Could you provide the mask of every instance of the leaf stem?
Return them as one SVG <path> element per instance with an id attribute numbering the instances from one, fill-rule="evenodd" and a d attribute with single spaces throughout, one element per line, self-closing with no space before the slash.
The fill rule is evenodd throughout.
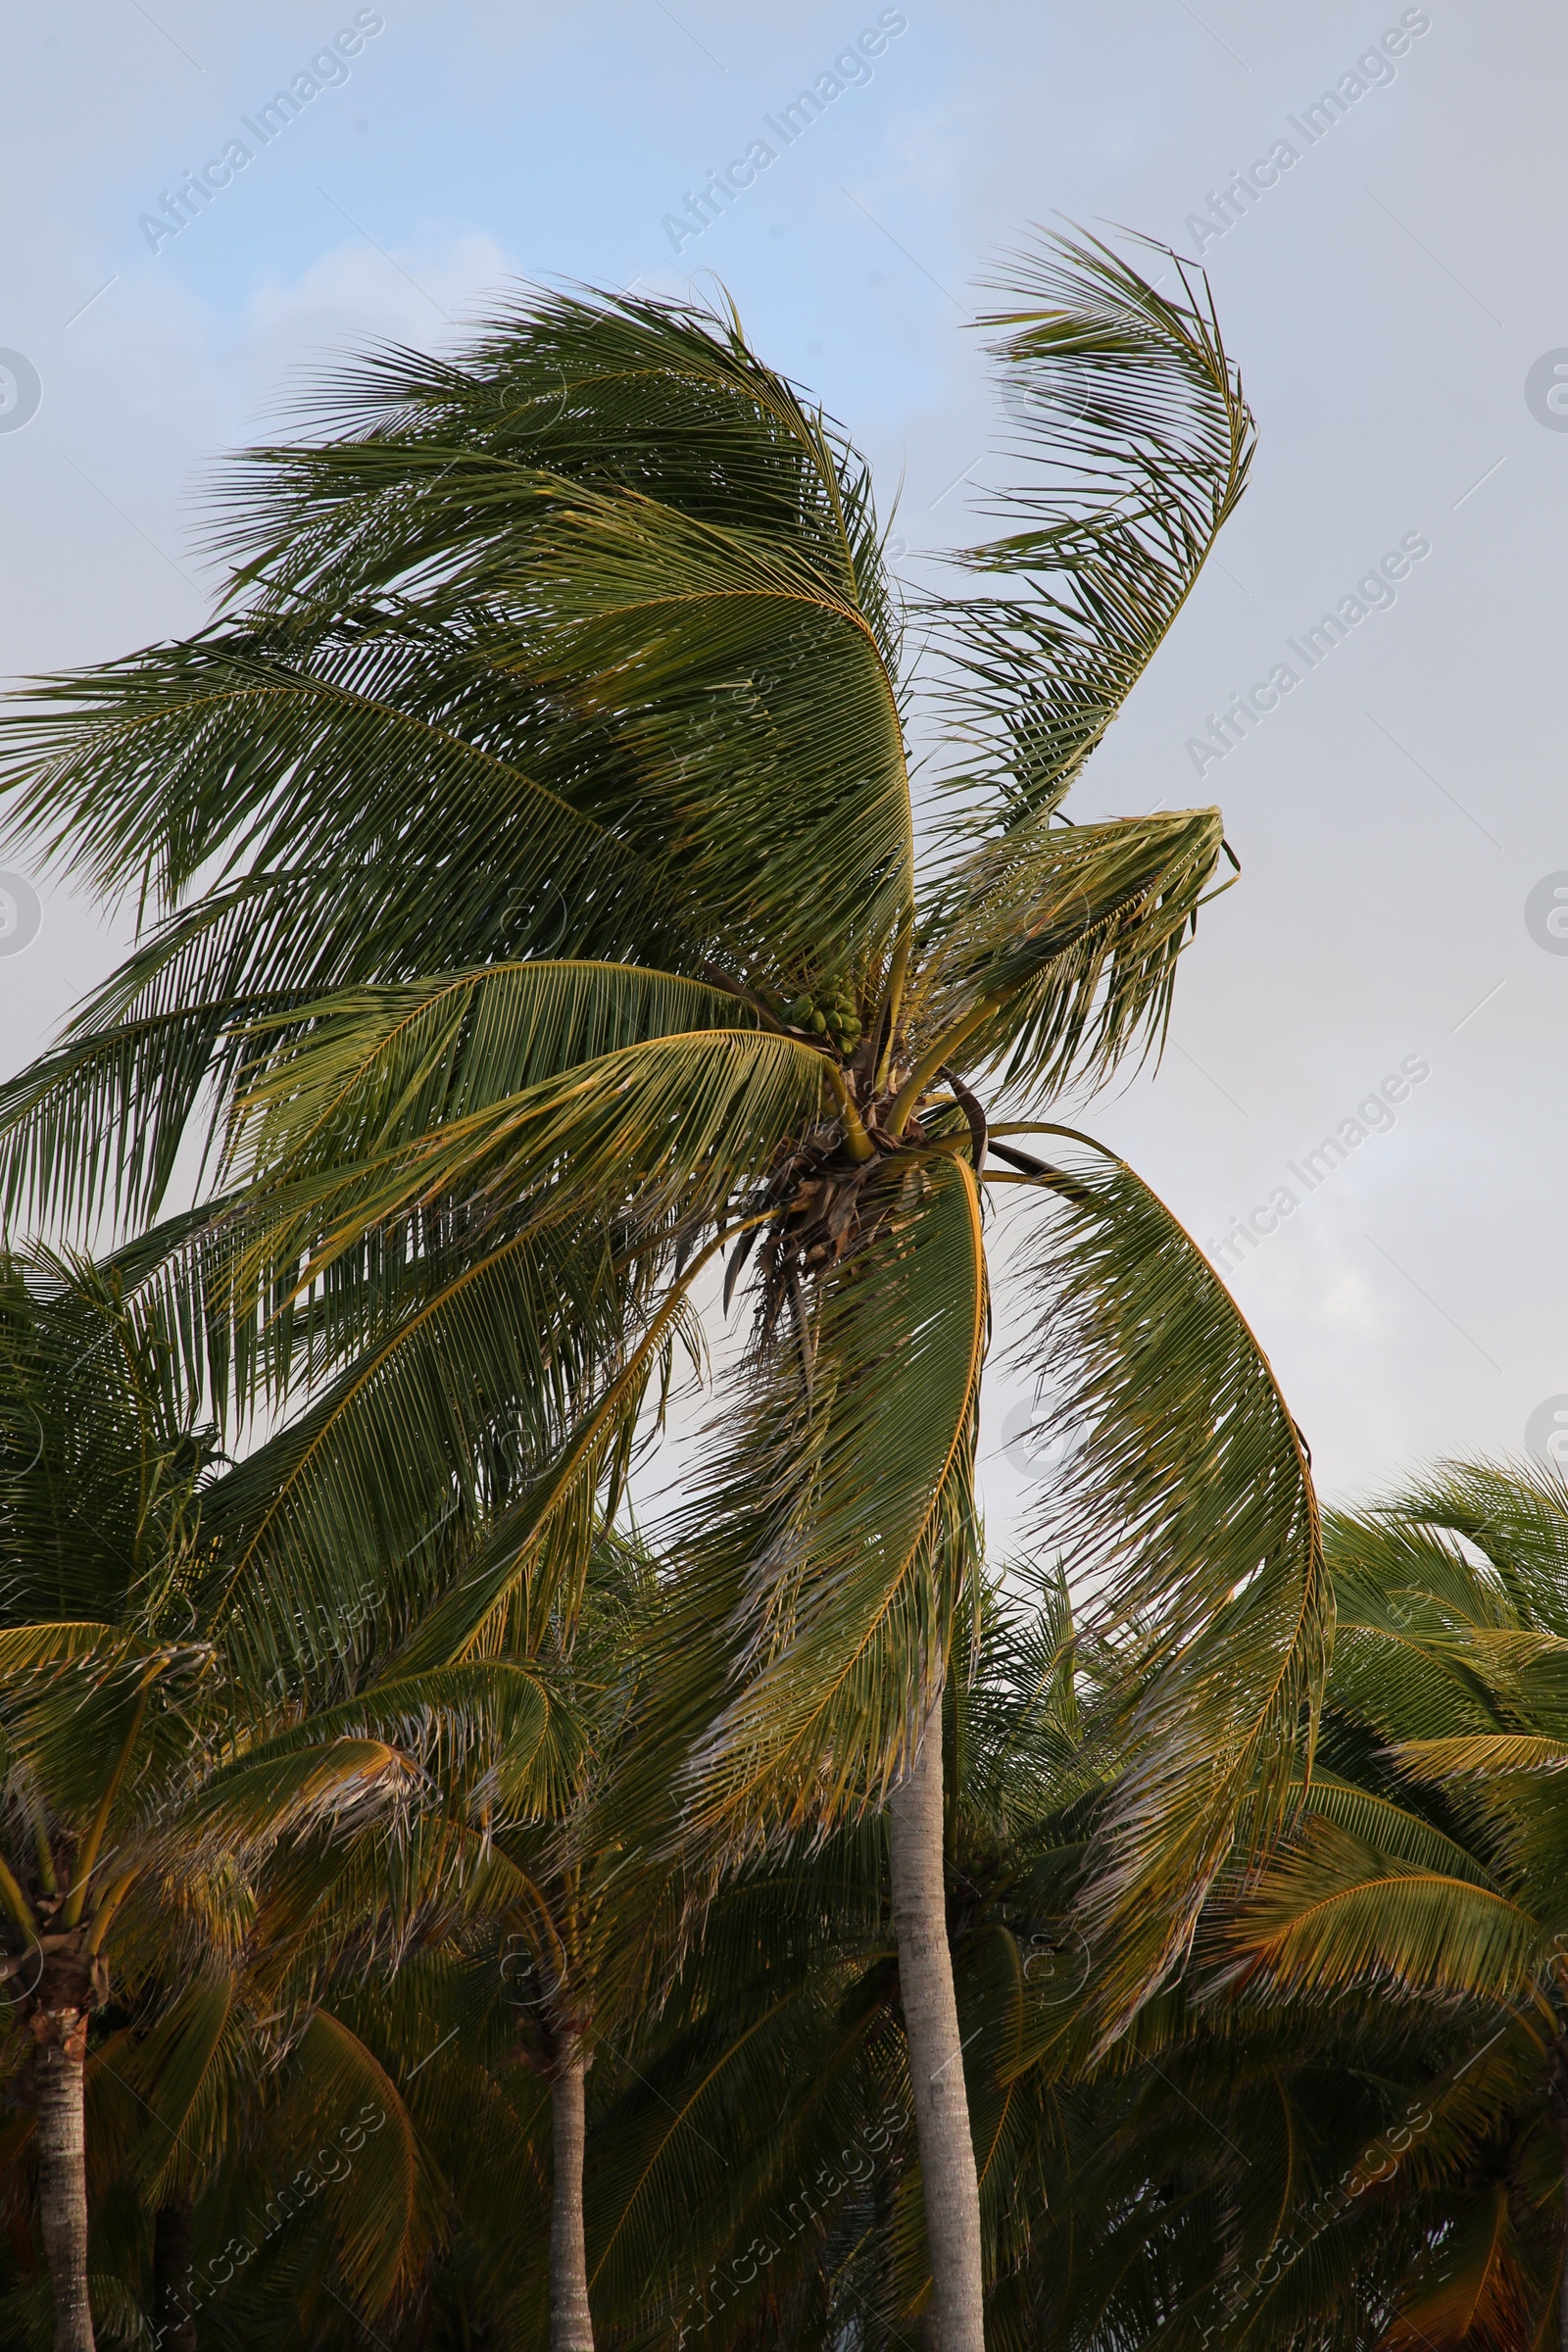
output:
<path id="1" fill-rule="evenodd" d="M 894 1045 L 912 948 L 913 922 L 911 916 L 906 918 L 897 940 L 889 969 L 887 992 L 884 1002 L 886 1030 L 873 1078 L 873 1091 L 880 1091 L 885 1082 Z"/>
<path id="2" fill-rule="evenodd" d="M 59 1891 L 53 1856 L 48 1838 L 41 1804 L 35 1789 L 29 1788 L 26 1797 L 26 1806 L 33 1834 L 38 1864 L 40 1888 L 44 1894 L 53 1894 Z"/>
<path id="3" fill-rule="evenodd" d="M 62 1926 L 69 1930 L 79 1925 L 89 1881 L 108 1824 L 111 1809 L 128 1764 L 145 1716 L 149 1683 L 144 1681 L 138 1692 L 130 1727 L 107 1785 L 86 1839 L 77 1858 L 75 1870 L 62 1917 Z"/>
<path id="4" fill-rule="evenodd" d="M 4 1861 L 0 1858 L 0 1900 L 15 1922 L 34 1942 L 38 1941 L 36 1921 L 18 1882 Z"/>
<path id="5" fill-rule="evenodd" d="M 824 1057 L 824 1067 L 845 1131 L 845 1147 L 851 1161 L 861 1165 L 873 1156 L 875 1149 L 864 1127 L 844 1074 L 832 1059 Z"/>
<path id="6" fill-rule="evenodd" d="M 916 1063 L 890 1106 L 885 1121 L 888 1131 L 897 1138 L 925 1087 L 954 1056 L 958 1047 L 989 1018 L 1001 999 L 987 996 L 966 1015 L 934 1042 Z"/>
<path id="7" fill-rule="evenodd" d="M 134 1869 L 123 1874 L 112 1886 L 95 1913 L 86 1940 L 89 1953 L 95 1955 L 100 1951 L 115 1913 L 140 1874 Z"/>

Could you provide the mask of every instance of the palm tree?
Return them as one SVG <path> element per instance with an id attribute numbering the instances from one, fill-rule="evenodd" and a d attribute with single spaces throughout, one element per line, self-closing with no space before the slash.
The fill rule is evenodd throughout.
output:
<path id="1" fill-rule="evenodd" d="M 1255 2000 L 1301 2009 L 1328 2004 L 1424 2038 L 1441 2053 L 1403 2126 L 1381 2140 L 1364 2176 L 1388 2183 L 1367 2200 L 1397 2208 L 1403 2234 L 1380 2341 L 1403 2351 L 1484 2343 L 1568 2343 L 1568 1814 L 1560 1780 L 1568 1749 L 1568 1494 L 1555 1476 L 1452 1464 L 1374 1510 L 1330 1523 L 1339 1628 L 1323 1721 L 1322 1763 L 1290 1839 L 1216 1938 L 1224 1979 Z"/>
<path id="2" fill-rule="evenodd" d="M 0 1814 L 0 1897 L 7 1923 L 0 1977 L 30 2044 L 20 2082 L 36 2113 L 32 2131 L 5 2150 L 13 2164 L 37 2154 L 37 2207 L 54 2299 L 56 2346 L 90 2347 L 88 2172 L 94 2170 L 126 2226 L 110 2223 L 119 2253 L 97 2276 L 114 2317 L 133 2309 L 149 2237 L 157 2318 L 173 2352 L 190 2342 L 193 2207 L 233 2175 L 274 2068 L 259 2017 L 297 2054 L 283 2083 L 296 2110 L 309 2110 L 325 2076 L 345 2077 L 341 2034 L 331 2047 L 312 1980 L 364 1913 L 330 1838 L 304 1836 L 336 1801 L 365 1792 L 387 1763 L 386 1745 L 343 1741 L 306 1770 L 271 1761 L 271 1814 L 251 1797 L 269 1846 L 294 1832 L 287 1873 L 245 1873 L 232 1840 L 212 1835 L 210 1785 L 239 1747 L 265 1761 L 262 1733 L 286 1745 L 289 1714 L 270 1681 L 235 1679 L 225 1642 L 243 1653 L 244 1614 L 201 1516 L 217 1473 L 215 1431 L 200 1418 L 200 1384 L 156 1297 L 132 1296 L 125 1266 L 34 1254 L 0 1261 L 0 1721 L 6 1743 Z M 341 1898 L 323 1934 L 318 1911 L 327 1888 Z M 86 2124 L 96 2114 L 107 2144 L 88 2150 Z"/>
<path id="3" fill-rule="evenodd" d="M 906 2132 L 912 2115 L 910 2040 L 900 1997 L 900 1942 L 889 1884 L 885 1813 L 770 1850 L 726 1881 L 704 1918 L 703 1933 L 598 2124 L 590 2238 L 614 2342 L 729 2345 L 853 2341 L 912 2352 L 931 2312 L 931 2261 L 919 2220 L 921 2169 Z M 968 2077 L 988 2277 L 1004 2296 L 1044 2217 L 1053 2097 L 1042 2064 L 1013 2065 L 1037 2021 L 1083 1989 L 1077 1947 L 1062 1921 L 1082 1848 L 1071 1831 L 1073 1802 L 1099 1784 L 1078 1715 L 1074 1664 L 1083 1660 L 1059 1581 L 1018 1571 L 1036 1590 L 1010 1592 L 990 1577 L 979 1587 L 944 1694 L 944 1903 Z"/>
<path id="4" fill-rule="evenodd" d="M 1022 256 L 990 327 L 1022 431 L 1001 535 L 962 556 L 977 589 L 920 604 L 926 686 L 907 662 L 866 467 L 844 434 L 750 350 L 733 316 L 628 298 L 544 298 L 509 310 L 456 361 L 385 351 L 332 381 L 311 439 L 256 455 L 231 503 L 232 612 L 198 638 L 51 684 L 18 724 L 14 814 L 105 893 L 144 888 L 168 916 L 5 1104 L 11 1189 L 63 1213 L 155 1208 L 206 1090 L 218 1103 L 231 1193 L 166 1232 L 156 1280 L 205 1297 L 240 1401 L 303 1376 L 318 1385 L 237 1537 L 236 1559 L 338 1605 L 474 1493 L 498 1444 L 510 1464 L 486 1547 L 408 1649 L 409 1671 L 447 1667 L 492 1645 L 526 1581 L 532 1609 L 571 1598 L 654 1382 L 713 1311 L 713 1260 L 751 1281 L 758 1325 L 677 1545 L 683 1594 L 667 1674 L 685 1779 L 648 1834 L 725 1858 L 885 1802 L 937 2324 L 943 2352 L 980 2352 L 980 2209 L 943 1902 L 940 1722 L 954 1626 L 978 1574 L 973 1447 L 991 1314 L 982 1191 L 1014 1183 L 1032 1218 L 1023 1357 L 1079 1449 L 1055 1518 L 1116 1613 L 1156 1611 L 1122 1787 L 1083 1898 L 1107 2036 L 1181 1958 L 1244 1800 L 1262 1838 L 1277 1821 L 1323 1652 L 1326 1601 L 1305 1450 L 1250 1334 L 1182 1229 L 1118 1158 L 1035 1111 L 1093 1089 L 1164 1031 L 1175 966 L 1224 848 L 1214 809 L 1072 824 L 1062 802 L 1167 632 L 1247 479 L 1251 424 L 1210 307 L 1178 262 L 1169 296 L 1101 245 L 1061 244 Z M 949 749 L 918 859 L 907 731 L 921 692 Z M 1177 1667 L 1221 1695 L 1199 1732 Z"/>
<path id="5" fill-rule="evenodd" d="M 0 1715 L 7 1740 L 0 1890 L 11 1945 L 0 1966 L 30 2031 L 39 2215 L 53 2291 L 57 2347 L 82 2352 L 94 2341 L 89 2301 L 83 2086 L 91 2019 L 107 1999 L 116 1953 L 158 1922 L 167 1943 L 191 1917 L 191 1900 L 177 1892 L 161 1823 L 191 1757 L 191 1703 L 208 1659 L 188 1596 L 198 1562 L 197 1485 L 211 1457 L 214 1437 L 195 1420 L 168 1333 L 127 1305 L 114 1275 L 84 1264 L 8 1256 L 0 1266 Z"/>

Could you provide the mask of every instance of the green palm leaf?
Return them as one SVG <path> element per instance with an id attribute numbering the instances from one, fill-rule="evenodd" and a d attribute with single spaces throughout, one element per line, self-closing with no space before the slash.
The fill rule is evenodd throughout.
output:
<path id="1" fill-rule="evenodd" d="M 1029 594 L 981 596 L 932 611 L 953 658 L 948 709 L 973 747 L 960 780 L 984 792 L 990 823 L 1000 830 L 1032 823 L 1054 810 L 1172 626 L 1217 535 L 1247 486 L 1254 430 L 1209 299 L 1174 262 L 1179 294 L 1167 297 L 1100 241 L 1043 240 L 1008 261 L 1007 307 L 979 321 L 998 331 L 993 344 L 1017 430 L 1016 454 L 1036 470 L 1002 496 L 1000 514 L 1023 526 L 965 557 L 978 572 L 1029 574 Z"/>
<path id="2" fill-rule="evenodd" d="M 1100 1592 L 1094 1616 L 1128 1633 L 1127 1755 L 1089 1858 L 1083 1924 L 1105 1953 L 1097 1981 L 1104 2019 L 1117 2023 L 1185 1950 L 1203 1899 L 1243 1816 L 1261 1848 L 1289 1816 L 1296 1756 L 1311 1752 L 1313 1712 L 1326 1664 L 1333 1612 L 1305 1446 L 1258 1345 L 1223 1284 L 1169 1211 L 1122 1161 L 1096 1152 L 1027 1174 L 1028 1187 L 1053 1199 L 1053 1211 L 1033 1243 L 1024 1280 L 1039 1307 L 1014 1354 L 1040 1381 L 1043 1423 L 1060 1430 L 1074 1448 L 1060 1486 L 1043 1503 L 1042 1533 Z"/>
<path id="3" fill-rule="evenodd" d="M 961 1161 L 921 1170 L 892 1161 L 865 1212 L 888 1217 L 876 1247 L 844 1261 L 803 1329 L 810 1381 L 792 1349 L 776 1349 L 760 1364 L 751 1393 L 671 1540 L 685 1565 L 681 1605 L 667 1627 L 672 1716 L 683 1684 L 718 1707 L 690 1766 L 694 1820 L 753 1819 L 763 1800 L 775 1820 L 827 1819 L 878 1797 L 915 1734 L 914 1697 L 938 1671 L 975 1566 L 972 1469 L 975 1414 L 989 1314 L 976 1184 Z"/>

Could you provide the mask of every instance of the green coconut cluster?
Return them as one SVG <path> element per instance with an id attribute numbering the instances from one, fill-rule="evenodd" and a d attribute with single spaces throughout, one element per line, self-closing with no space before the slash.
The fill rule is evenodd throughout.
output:
<path id="1" fill-rule="evenodd" d="M 762 998 L 769 1010 L 787 1026 L 833 1043 L 846 1055 L 852 1053 L 860 1040 L 861 1028 L 854 995 L 846 982 L 831 982 L 786 1001 L 770 995 Z"/>

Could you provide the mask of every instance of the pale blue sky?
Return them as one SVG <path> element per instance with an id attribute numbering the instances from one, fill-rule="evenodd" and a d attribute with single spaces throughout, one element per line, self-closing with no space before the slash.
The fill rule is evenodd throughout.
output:
<path id="1" fill-rule="evenodd" d="M 1524 902 L 1568 857 L 1558 710 L 1568 442 L 1526 406 L 1530 366 L 1568 341 L 1559 183 L 1568 26 L 1539 0 L 1500 14 L 1475 0 L 1411 11 L 1348 0 L 1289 12 L 1256 0 L 1115 0 L 1093 9 L 815 4 L 781 12 L 697 0 L 500 9 L 389 0 L 380 30 L 181 234 L 151 254 L 136 223 L 363 11 L 323 5 L 69 0 L 11 27 L 1 105 L 10 176 L 0 339 L 37 367 L 43 404 L 23 430 L 0 433 L 5 671 L 90 660 L 199 622 L 207 604 L 191 532 L 216 456 L 263 429 L 303 367 L 374 333 L 439 346 L 515 275 L 672 288 L 715 272 L 766 356 L 814 386 L 867 448 L 913 550 L 960 539 L 1000 425 L 968 316 L 976 281 L 1031 220 L 1121 221 L 1193 248 L 1209 196 L 1286 136 L 1300 158 L 1203 256 L 1262 427 L 1256 483 L 1192 604 L 1079 792 L 1087 815 L 1219 798 L 1246 870 L 1187 958 L 1165 1068 L 1094 1112 L 1205 1242 L 1259 1203 L 1406 1058 L 1431 1065 L 1396 1110 L 1235 1273 L 1235 1291 L 1270 1348 L 1332 1493 L 1365 1489 L 1443 1449 L 1520 1447 L 1530 1411 L 1568 1384 L 1559 1215 L 1568 961 L 1532 941 Z M 41 874 L 44 926 L 24 955 L 0 957 L 0 1019 L 8 1067 L 38 1046 L 122 937 Z M 1198 777 L 1186 742 L 1411 533 L 1431 551 L 1241 746 Z M 907 25 L 710 228 L 676 255 L 662 220 L 885 13 Z M 1390 28 L 1427 25 L 1312 147 L 1287 127 Z M 1018 1482 L 992 1464 L 994 1515 L 1010 1519 Z"/>

